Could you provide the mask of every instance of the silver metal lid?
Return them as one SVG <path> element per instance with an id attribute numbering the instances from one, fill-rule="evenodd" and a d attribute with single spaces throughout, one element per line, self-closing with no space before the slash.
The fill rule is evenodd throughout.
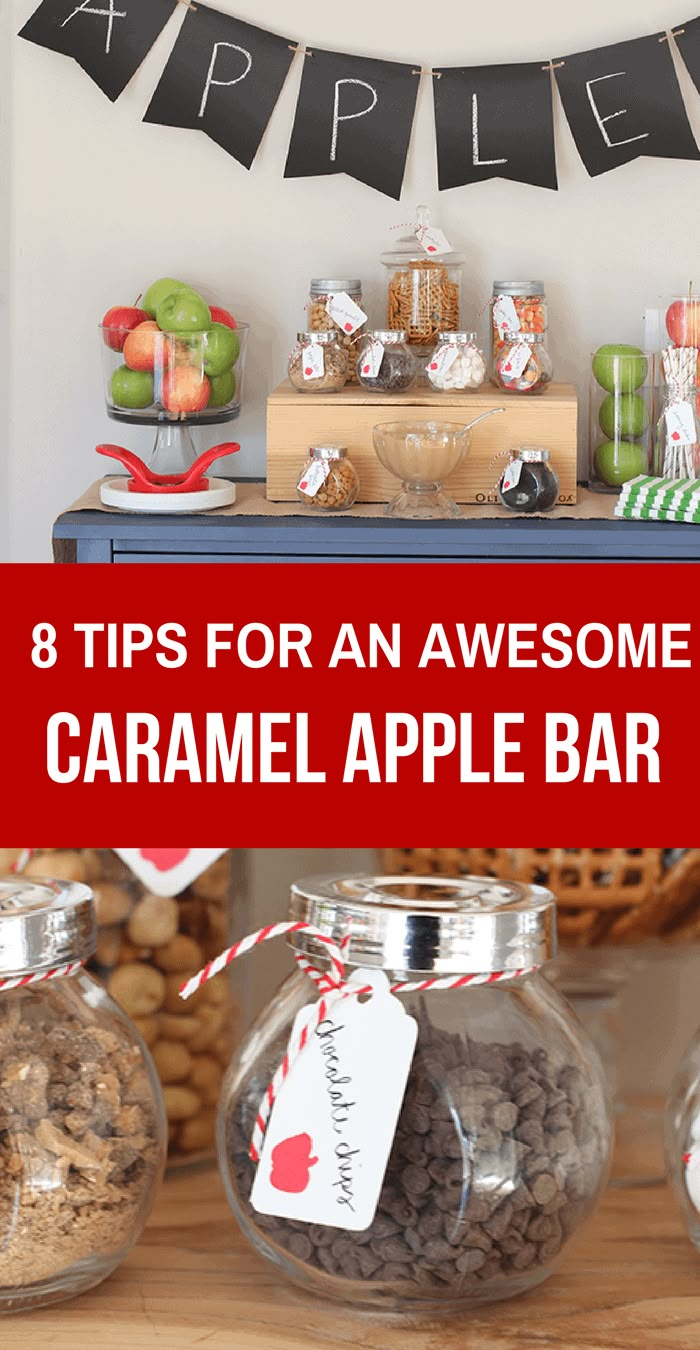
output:
<path id="1" fill-rule="evenodd" d="M 545 334 L 530 332 L 520 330 L 518 331 L 508 331 L 504 333 L 503 337 L 506 342 L 514 342 L 521 341 L 528 345 L 536 345 L 544 343 L 545 339 Z"/>
<path id="2" fill-rule="evenodd" d="M 339 460 L 345 457 L 347 453 L 346 447 L 329 445 L 325 446 L 313 446 L 310 448 L 313 459 L 325 461 L 332 461 Z"/>
<path id="3" fill-rule="evenodd" d="M 362 293 L 362 283 L 360 279 L 352 278 L 312 278 L 310 285 L 310 295 L 317 296 L 345 292 L 351 295 Z"/>
<path id="4" fill-rule="evenodd" d="M 550 458 L 550 451 L 544 448 L 532 447 L 523 447 L 517 451 L 518 458 L 524 462 L 530 463 L 539 462 L 547 462 Z"/>
<path id="5" fill-rule="evenodd" d="M 439 333 L 438 339 L 439 343 L 446 342 L 462 345 L 467 345 L 476 344 L 478 336 L 477 332 L 461 331 L 444 331 Z"/>
<path id="6" fill-rule="evenodd" d="M 292 884 L 289 916 L 294 920 L 310 923 L 339 942 L 350 933 L 348 964 L 414 974 L 439 973 L 470 974 L 539 966 L 556 955 L 556 912 L 553 894 L 540 887 L 469 876 L 452 879 L 438 876 L 415 877 L 395 876 L 314 877 Z M 324 964 L 323 947 L 306 931 L 291 933 L 289 945 Z"/>
<path id="7" fill-rule="evenodd" d="M 542 280 L 529 280 L 527 281 L 493 281 L 493 293 L 496 297 L 500 295 L 515 296 L 545 296 L 545 287 Z"/>
<path id="8" fill-rule="evenodd" d="M 298 332 L 297 337 L 298 344 L 315 343 L 326 345 L 338 341 L 338 331 L 335 327 L 334 329 L 313 331 L 315 330 L 310 330 Z"/>
<path id="9" fill-rule="evenodd" d="M 363 336 L 367 338 L 373 338 L 379 341 L 385 346 L 395 345 L 407 342 L 407 330 L 373 330 L 366 332 Z"/>
<path id="10" fill-rule="evenodd" d="M 23 879 L 19 877 L 2 877 L 0 881 L 0 976 L 17 976 L 46 970 L 78 960 L 85 960 L 95 953 L 96 929 L 93 892 L 83 884 L 45 879 Z"/>

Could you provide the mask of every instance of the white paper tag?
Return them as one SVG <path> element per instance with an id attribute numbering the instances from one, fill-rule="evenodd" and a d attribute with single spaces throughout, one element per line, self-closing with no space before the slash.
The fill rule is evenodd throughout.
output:
<path id="1" fill-rule="evenodd" d="M 700 1212 L 700 1150 L 695 1142 L 685 1166 L 685 1182 L 689 1197 L 696 1211 Z"/>
<path id="2" fill-rule="evenodd" d="M 494 322 L 502 338 L 506 332 L 521 332 L 521 324 L 513 298 L 509 296 L 499 295 L 494 302 L 493 309 Z"/>
<path id="3" fill-rule="evenodd" d="M 676 446 L 695 444 L 696 440 L 695 420 L 692 404 L 685 401 L 677 401 L 670 404 L 665 411 L 666 424 L 669 441 Z"/>
<path id="4" fill-rule="evenodd" d="M 454 364 L 458 354 L 458 347 L 454 344 L 446 344 L 439 348 L 434 355 L 432 359 L 428 364 L 427 369 L 429 376 L 439 379 L 445 376 Z"/>
<path id="5" fill-rule="evenodd" d="M 226 851 L 225 849 L 153 848 L 115 848 L 115 852 L 149 891 L 157 895 L 171 897 L 179 894 Z"/>
<path id="6" fill-rule="evenodd" d="M 352 335 L 367 321 L 368 317 L 361 308 L 352 299 L 346 292 L 340 292 L 330 296 L 326 305 L 327 312 L 339 328 L 348 335 Z"/>
<path id="7" fill-rule="evenodd" d="M 520 342 L 503 358 L 499 369 L 508 381 L 515 381 L 521 377 L 531 358 L 531 349 L 526 343 Z"/>
<path id="8" fill-rule="evenodd" d="M 371 338 L 368 342 L 364 351 L 362 361 L 361 372 L 364 377 L 373 379 L 378 377 L 385 354 L 385 348 L 383 343 L 377 338 Z"/>
<path id="9" fill-rule="evenodd" d="M 317 379 L 322 378 L 325 372 L 325 355 L 324 348 L 320 343 L 314 342 L 303 345 L 302 352 L 303 375 L 305 380 Z"/>
<path id="10" fill-rule="evenodd" d="M 298 483 L 298 489 L 307 496 L 314 497 L 326 481 L 330 473 L 330 465 L 327 461 L 314 459 Z"/>
<path id="11" fill-rule="evenodd" d="M 517 486 L 520 480 L 523 465 L 521 459 L 514 459 L 506 468 L 501 484 L 501 490 L 504 494 Z"/>
<path id="12" fill-rule="evenodd" d="M 251 1195 L 252 1206 L 261 1213 L 356 1231 L 366 1230 L 374 1220 L 419 1032 L 415 1019 L 407 1014 L 398 998 L 392 995 L 386 974 L 376 971 L 354 971 L 351 984 L 371 985 L 375 993 L 364 1003 L 353 997 L 331 1001 L 326 1019 L 317 1028 L 294 1065 L 273 1107 Z M 293 1037 L 308 1020 L 313 1007 L 305 1007 L 296 1020 Z"/>
<path id="13" fill-rule="evenodd" d="M 416 230 L 416 236 L 421 246 L 427 254 L 448 254 L 452 252 L 451 244 L 445 234 L 437 228 L 418 226 Z"/>

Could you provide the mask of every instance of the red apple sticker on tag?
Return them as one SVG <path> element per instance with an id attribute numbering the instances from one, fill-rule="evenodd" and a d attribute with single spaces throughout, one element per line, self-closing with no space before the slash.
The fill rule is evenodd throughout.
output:
<path id="1" fill-rule="evenodd" d="M 511 372 L 512 370 L 512 365 L 509 361 L 505 366 L 504 368 L 507 373 Z"/>
<path id="2" fill-rule="evenodd" d="M 435 361 L 431 363 L 431 367 L 429 368 L 434 371 L 438 369 L 438 365 L 437 361 Z"/>
<path id="3" fill-rule="evenodd" d="M 345 325 L 345 331 L 348 333 L 352 333 L 353 329 L 352 323 L 348 322 Z"/>
<path id="4" fill-rule="evenodd" d="M 306 1132 L 283 1141 L 273 1148 L 271 1156 L 272 1164 L 270 1175 L 270 1184 L 278 1190 L 290 1194 L 301 1194 L 307 1189 L 310 1179 L 310 1169 L 319 1163 L 319 1159 L 313 1155 L 313 1142 Z"/>
<path id="5" fill-rule="evenodd" d="M 672 439 L 677 442 L 681 439 L 680 432 L 676 431 L 672 434 Z"/>
<path id="6" fill-rule="evenodd" d="M 159 871 L 166 872 L 185 860 L 191 851 L 187 848 L 173 849 L 147 849 L 140 849 L 141 856 L 147 861 L 152 863 Z"/>
<path id="7" fill-rule="evenodd" d="M 366 364 L 363 368 L 363 374 L 368 375 L 370 372 L 371 368 L 369 364 Z"/>
<path id="8" fill-rule="evenodd" d="M 310 377 L 313 376 L 314 372 L 312 367 L 306 367 L 304 373 L 306 377 Z"/>
<path id="9" fill-rule="evenodd" d="M 225 853 L 227 849 L 153 848 L 117 848 L 113 850 L 130 869 L 135 876 L 150 892 L 162 896 L 176 896 L 186 889 L 209 866 Z"/>

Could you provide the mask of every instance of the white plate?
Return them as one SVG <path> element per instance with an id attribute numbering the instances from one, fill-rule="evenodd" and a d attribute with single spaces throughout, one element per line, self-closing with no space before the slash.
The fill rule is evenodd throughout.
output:
<path id="1" fill-rule="evenodd" d="M 104 481 L 100 489 L 101 502 L 106 506 L 118 508 L 126 512 L 142 512 L 162 514 L 201 512 L 236 503 L 236 486 L 229 481 L 210 477 L 208 490 L 186 493 L 157 493 L 129 492 L 128 487 L 129 478 L 120 477 Z"/>

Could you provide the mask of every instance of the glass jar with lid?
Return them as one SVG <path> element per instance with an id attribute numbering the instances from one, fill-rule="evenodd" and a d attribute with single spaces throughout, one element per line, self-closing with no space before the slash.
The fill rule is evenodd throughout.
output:
<path id="1" fill-rule="evenodd" d="M 290 357 L 288 371 L 291 384 L 299 393 L 339 393 L 348 382 L 349 370 L 348 353 L 342 341 L 338 328 L 317 331 L 303 331 L 298 333 L 296 346 Z"/>
<path id="2" fill-rule="evenodd" d="M 417 374 L 417 363 L 408 342 L 408 335 L 404 329 L 391 330 L 376 330 L 365 334 L 361 341 L 356 367 L 358 379 L 364 388 L 375 391 L 389 393 L 401 393 L 411 388 L 415 382 Z"/>
<path id="3" fill-rule="evenodd" d="M 541 280 L 519 281 L 500 281 L 494 281 L 491 305 L 491 341 L 492 375 L 508 334 L 521 332 L 542 334 L 546 337 L 548 333 L 548 308 L 544 284 Z"/>
<path id="4" fill-rule="evenodd" d="M 124 1260 L 141 1233 L 156 1193 L 164 1165 L 166 1130 L 163 1100 L 153 1063 L 135 1027 L 96 980 L 82 968 L 95 951 L 96 927 L 92 892 L 81 884 L 11 877 L 0 881 L 0 1313 L 50 1304 L 75 1295 L 101 1282 Z"/>
<path id="5" fill-rule="evenodd" d="M 478 346 L 477 334 L 473 332 L 440 332 L 437 346 L 426 367 L 428 378 L 433 388 L 443 392 L 452 391 L 456 392 L 479 389 L 485 381 L 487 373 L 486 359 Z"/>
<path id="6" fill-rule="evenodd" d="M 551 510 L 556 504 L 559 496 L 559 480 L 550 463 L 550 450 L 538 447 L 523 447 L 515 452 L 500 481 L 498 490 L 501 503 L 507 508 L 516 512 L 542 512 Z"/>
<path id="7" fill-rule="evenodd" d="M 700 1031 L 690 1043 L 672 1083 L 665 1113 L 664 1136 L 667 1174 L 678 1199 L 689 1237 L 694 1247 L 700 1252 Z"/>
<path id="8" fill-rule="evenodd" d="M 360 485 L 357 472 L 344 447 L 329 445 L 311 447 L 308 458 L 297 481 L 297 495 L 305 505 L 324 511 L 342 511 L 350 509 L 357 499 Z"/>
<path id="9" fill-rule="evenodd" d="M 324 331 L 331 327 L 337 328 L 342 344 L 347 349 L 350 382 L 356 383 L 358 379 L 356 369 L 358 339 L 366 328 L 362 283 L 359 278 L 319 277 L 311 280 L 308 307 L 309 329 L 313 331 Z M 356 307 L 362 314 L 356 313 L 352 306 Z M 350 306 L 346 306 L 347 299 L 352 302 Z"/>
<path id="10" fill-rule="evenodd" d="M 519 332 L 505 334 L 503 344 L 496 359 L 493 377 L 495 384 L 507 392 L 536 394 L 541 392 L 551 383 L 553 376 L 553 366 L 545 341 L 544 335 L 536 333 Z"/>
<path id="11" fill-rule="evenodd" d="M 415 231 L 400 238 L 394 248 L 384 253 L 381 259 L 387 273 L 387 328 L 406 330 L 410 344 L 426 357 L 434 347 L 441 331 L 459 330 L 461 311 L 461 290 L 464 259 L 459 253 L 446 249 L 442 251 L 432 245 L 424 246 L 431 227 L 428 207 L 418 207 Z"/>
<path id="12" fill-rule="evenodd" d="M 541 971 L 556 951 L 554 896 L 540 888 L 480 878 L 348 877 L 312 878 L 292 886 L 289 943 L 317 982 L 325 973 L 327 1005 L 321 1010 L 307 972 L 292 976 L 260 1019 L 231 1067 L 223 1091 L 219 1129 L 220 1159 L 228 1197 L 243 1232 L 258 1252 L 295 1282 L 317 1293 L 360 1306 L 398 1310 L 463 1308 L 525 1292 L 549 1276 L 596 1203 L 607 1175 L 612 1126 L 604 1073 L 596 1052 L 571 1010 Z M 298 1096 L 289 1077 L 272 1113 L 261 1149 L 252 1146 L 260 1103 L 302 1027 L 307 1043 L 294 1063 L 304 1066 L 303 1130 L 282 1141 L 287 1154 L 298 1147 L 301 1156 L 283 1158 L 275 1140 Z M 364 1061 L 351 1054 L 358 1021 L 351 989 L 372 996 L 360 1009 L 371 1009 L 375 997 L 389 998 L 393 1023 L 367 1022 Z M 373 1074 L 378 1095 L 400 1060 L 404 1067 L 398 1088 L 373 1107 L 365 1075 Z M 344 943 L 345 967 L 333 993 L 327 942 Z M 351 1213 L 337 1198 L 354 1184 L 356 1206 L 367 1201 L 364 1178 L 373 1176 L 369 1210 Z M 300 1198 L 265 1198 L 274 1189 L 304 1193 Z M 375 1126 L 384 1135 L 382 1154 L 374 1155 Z M 412 1026 L 415 1046 L 406 1057 L 407 1022 Z M 354 1174 L 351 1161 L 360 1149 L 360 1166 Z"/>

